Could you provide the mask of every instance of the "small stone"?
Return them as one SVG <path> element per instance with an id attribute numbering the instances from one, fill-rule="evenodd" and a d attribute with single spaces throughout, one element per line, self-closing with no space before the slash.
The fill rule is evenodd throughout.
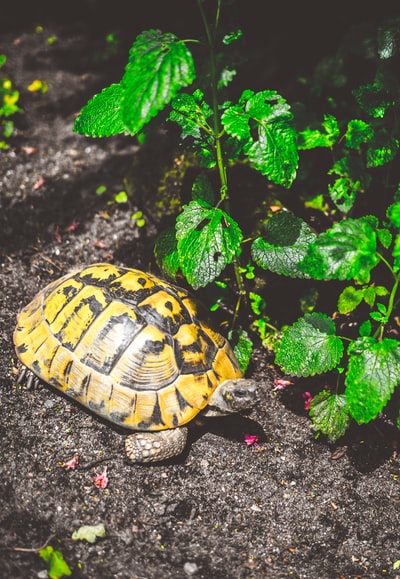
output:
<path id="1" fill-rule="evenodd" d="M 184 565 L 184 571 L 187 576 L 190 577 L 194 576 L 198 571 L 199 569 L 196 563 L 194 562 L 186 562 Z"/>

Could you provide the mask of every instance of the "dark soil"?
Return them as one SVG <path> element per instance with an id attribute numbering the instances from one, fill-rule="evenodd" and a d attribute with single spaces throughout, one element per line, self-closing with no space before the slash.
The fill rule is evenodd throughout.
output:
<path id="1" fill-rule="evenodd" d="M 135 140 L 123 137 L 95 141 L 72 133 L 73 119 L 90 96 L 112 81 L 118 82 L 126 59 L 125 51 L 103 63 L 95 58 L 104 48 L 103 35 L 82 24 L 45 23 L 43 32 L 36 32 L 33 13 L 1 36 L 0 52 L 9 60 L 2 71 L 20 91 L 22 109 L 9 150 L 0 153 L 0 346 L 1 405 L 0 520 L 0 577 L 8 578 L 47 577 L 46 565 L 36 551 L 46 543 L 61 551 L 75 578 L 151 579 L 155 577 L 194 578 L 319 578 L 400 577 L 392 567 L 399 558 L 400 494 L 398 432 L 385 418 L 365 428 L 354 428 L 335 446 L 313 436 L 301 392 L 312 389 L 311 383 L 297 383 L 282 394 L 274 391 L 273 379 L 279 375 L 270 352 L 258 347 L 248 373 L 260 383 L 260 404 L 247 416 L 213 420 L 200 429 L 193 429 L 185 455 L 167 463 L 148 466 L 130 464 L 124 457 L 123 434 L 45 386 L 32 390 L 16 386 L 17 365 L 12 338 L 18 312 L 44 285 L 78 266 L 102 261 L 156 271 L 152 251 L 159 223 L 134 194 L 124 206 L 112 202 L 114 193 L 126 188 L 125 178 L 140 153 Z M 73 532 L 82 526 L 104 523 L 107 535 L 93 544 L 70 539 Z M 141 29 L 160 26 L 147 17 L 121 39 L 130 43 Z M 34 79 L 46 80 L 50 88 L 46 94 L 31 93 L 26 88 Z M 109 483 L 106 489 L 95 488 L 92 478 L 108 466 Z M 137 228 L 130 216 L 137 210 L 145 210 L 146 226 Z M 70 471 L 61 465 L 78 454 L 78 468 Z M 258 445 L 248 446 L 244 440 L 246 434 L 259 436 Z M 108 187 L 104 196 L 95 195 L 100 184 Z M 53 45 L 45 42 L 52 34 L 58 38 Z"/>

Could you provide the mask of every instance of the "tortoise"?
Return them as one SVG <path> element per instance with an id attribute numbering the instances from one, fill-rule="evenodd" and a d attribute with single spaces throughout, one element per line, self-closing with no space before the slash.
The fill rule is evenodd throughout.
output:
<path id="1" fill-rule="evenodd" d="M 20 312 L 14 335 L 14 343 L 18 358 L 31 377 L 51 385 L 99 416 L 123 428 L 136 431 L 125 438 L 125 451 L 129 460 L 140 463 L 158 462 L 183 453 L 187 439 L 187 425 L 201 416 L 217 416 L 252 409 L 257 399 L 257 388 L 254 380 L 244 378 L 229 342 L 200 315 L 201 306 L 187 291 L 142 271 L 105 263 L 97 263 L 73 271 L 48 285 Z"/>

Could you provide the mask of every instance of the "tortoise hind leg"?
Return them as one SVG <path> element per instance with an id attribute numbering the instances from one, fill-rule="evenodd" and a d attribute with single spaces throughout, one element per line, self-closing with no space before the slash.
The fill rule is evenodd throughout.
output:
<path id="1" fill-rule="evenodd" d="M 162 461 L 182 453 L 186 444 L 188 431 L 184 426 L 179 428 L 154 432 L 138 432 L 128 436 L 125 440 L 125 449 L 127 457 L 133 462 L 142 463 L 148 463 Z"/>

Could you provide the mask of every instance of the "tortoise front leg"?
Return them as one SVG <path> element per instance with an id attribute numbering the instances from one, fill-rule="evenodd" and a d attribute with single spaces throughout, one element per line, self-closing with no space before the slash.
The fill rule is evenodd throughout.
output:
<path id="1" fill-rule="evenodd" d="M 127 456 L 131 461 L 139 463 L 146 463 L 162 461 L 182 453 L 186 444 L 188 432 L 186 427 L 154 432 L 137 432 L 127 437 L 125 441 L 125 449 Z"/>

